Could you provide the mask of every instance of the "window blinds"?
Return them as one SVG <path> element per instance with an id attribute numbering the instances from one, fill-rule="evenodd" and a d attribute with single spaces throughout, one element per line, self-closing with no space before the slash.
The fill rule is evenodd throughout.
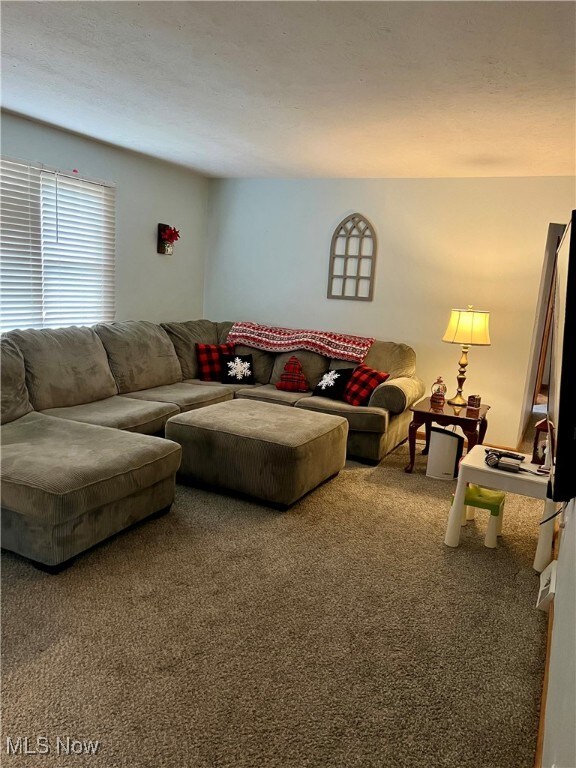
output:
<path id="1" fill-rule="evenodd" d="M 40 212 L 41 208 L 40 169 L 1 160 L 0 169 L 0 289 L 1 293 L 0 322 L 2 332 L 17 327 L 25 328 L 29 327 L 38 328 L 43 326 L 42 305 L 43 288 L 42 283 L 42 253 Z"/>
<path id="2" fill-rule="evenodd" d="M 2 158 L 0 168 L 1 236 L 0 290 L 1 294 L 0 322 L 2 331 L 18 328 L 56 327 L 77 324 L 90 324 L 114 319 L 115 205 L 115 187 Z"/>

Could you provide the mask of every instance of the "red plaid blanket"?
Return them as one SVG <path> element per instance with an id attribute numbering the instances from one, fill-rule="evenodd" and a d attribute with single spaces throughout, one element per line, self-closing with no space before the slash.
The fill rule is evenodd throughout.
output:
<path id="1" fill-rule="evenodd" d="M 285 352 L 303 349 L 311 351 L 333 358 L 361 363 L 366 356 L 370 347 L 374 343 L 374 338 L 370 338 L 322 331 L 303 330 L 265 326 L 250 322 L 236 322 L 232 327 L 226 339 L 227 343 L 231 343 L 235 345 L 244 345 L 272 352 Z"/>

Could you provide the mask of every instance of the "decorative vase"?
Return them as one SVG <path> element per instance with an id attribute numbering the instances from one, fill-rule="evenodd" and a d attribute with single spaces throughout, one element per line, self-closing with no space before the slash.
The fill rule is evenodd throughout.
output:
<path id="1" fill-rule="evenodd" d="M 163 243 L 164 249 L 164 254 L 167 255 L 173 255 L 174 247 L 174 243 L 165 242 Z"/>

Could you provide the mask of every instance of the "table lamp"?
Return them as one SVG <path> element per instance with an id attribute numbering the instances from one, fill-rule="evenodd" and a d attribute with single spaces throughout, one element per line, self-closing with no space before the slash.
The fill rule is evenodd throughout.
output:
<path id="1" fill-rule="evenodd" d="M 476 310 L 470 304 L 467 309 L 452 309 L 448 325 L 442 341 L 455 344 L 460 344 L 462 348 L 462 353 L 459 363 L 459 369 L 457 378 L 458 386 L 457 393 L 447 401 L 450 405 L 463 406 L 467 404 L 462 394 L 464 383 L 466 379 L 466 370 L 468 363 L 468 351 L 470 346 L 479 345 L 490 346 L 489 325 L 489 312 Z"/>

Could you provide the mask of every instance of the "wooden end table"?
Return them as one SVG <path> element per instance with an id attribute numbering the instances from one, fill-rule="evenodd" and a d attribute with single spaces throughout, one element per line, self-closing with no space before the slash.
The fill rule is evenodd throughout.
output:
<path id="1" fill-rule="evenodd" d="M 464 406 L 460 407 L 451 405 L 447 402 L 441 407 L 431 406 L 430 398 L 426 398 L 409 408 L 413 413 L 413 418 L 409 426 L 409 443 L 410 459 L 409 463 L 405 468 L 405 472 L 412 473 L 415 461 L 415 454 L 416 434 L 419 426 L 425 425 L 426 433 L 426 444 L 422 454 L 427 456 L 429 448 L 432 422 L 443 426 L 453 425 L 461 427 L 467 439 L 468 452 L 477 444 L 482 444 L 485 436 L 488 425 L 486 415 L 491 406 L 482 404 L 479 408 L 474 409 Z"/>

